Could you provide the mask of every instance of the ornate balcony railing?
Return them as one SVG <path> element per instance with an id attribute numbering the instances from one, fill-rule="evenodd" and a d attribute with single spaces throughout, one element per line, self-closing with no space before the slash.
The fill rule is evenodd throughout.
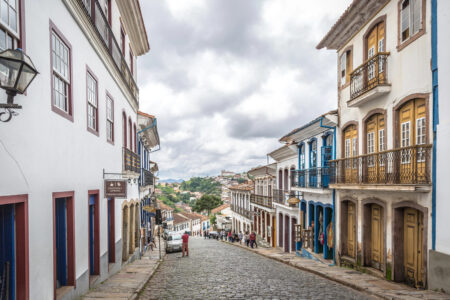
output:
<path id="1" fill-rule="evenodd" d="M 231 210 L 234 212 L 239 214 L 251 220 L 253 216 L 253 213 L 249 210 L 243 208 L 232 204 L 231 206 Z"/>
<path id="2" fill-rule="evenodd" d="M 355 69 L 350 75 L 350 99 L 354 99 L 363 94 L 376 87 L 380 85 L 384 85 L 388 84 L 387 71 L 387 59 L 390 53 L 386 52 L 380 52 L 369 59 L 364 63 Z"/>
<path id="3" fill-rule="evenodd" d="M 105 15 L 98 0 L 78 0 L 78 2 L 84 10 L 90 21 L 96 30 L 97 33 L 103 44 L 106 48 L 119 72 L 121 73 L 123 79 L 127 85 L 137 104 L 138 104 L 138 87 L 126 62 L 124 57 L 125 57 L 113 33 L 107 17 Z"/>
<path id="4" fill-rule="evenodd" d="M 331 161 L 330 184 L 427 184 L 431 184 L 431 155 L 432 145 L 417 145 L 377 153 L 358 156 Z"/>
<path id="5" fill-rule="evenodd" d="M 140 172 L 140 159 L 139 155 L 124 147 L 123 148 L 123 167 L 124 171 L 130 171 L 138 173 Z"/>
<path id="6" fill-rule="evenodd" d="M 321 168 L 314 168 L 302 170 L 298 170 L 291 172 L 291 187 L 308 188 L 327 188 L 329 184 L 330 180 L 330 167 L 323 167 Z"/>
<path id="7" fill-rule="evenodd" d="M 145 169 L 142 169 L 142 186 L 149 186 L 154 185 L 154 174 L 149 171 Z"/>
<path id="8" fill-rule="evenodd" d="M 272 208 L 272 204 L 273 196 L 269 196 L 259 195 L 252 194 L 250 200 L 250 202 L 255 204 L 270 208 Z"/>
<path id="9" fill-rule="evenodd" d="M 295 192 L 293 191 L 277 189 L 274 189 L 273 192 L 273 202 L 279 203 L 282 204 L 286 204 L 287 200 L 291 197 L 295 196 Z"/>

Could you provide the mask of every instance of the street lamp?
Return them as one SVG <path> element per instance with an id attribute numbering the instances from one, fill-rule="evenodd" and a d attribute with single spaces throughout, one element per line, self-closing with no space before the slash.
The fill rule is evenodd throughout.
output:
<path id="1" fill-rule="evenodd" d="M 23 94 L 38 73 L 34 65 L 31 60 L 20 48 L 14 50 L 10 49 L 4 51 L 0 53 L 0 87 L 6 90 L 7 98 L 7 103 L 1 103 L 0 108 L 5 109 L 5 112 L 0 112 L 0 121 L 6 122 L 10 121 L 13 115 L 15 114 L 11 109 L 19 109 L 23 108 L 19 104 L 14 104 L 14 98 L 16 94 Z M 8 114 L 8 117 L 4 120 L 1 119 L 2 114 Z"/>

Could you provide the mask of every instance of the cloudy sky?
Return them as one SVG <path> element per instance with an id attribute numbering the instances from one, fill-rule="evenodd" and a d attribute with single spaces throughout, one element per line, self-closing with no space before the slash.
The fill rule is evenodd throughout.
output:
<path id="1" fill-rule="evenodd" d="M 161 150 L 154 153 L 151 159 L 159 162 L 160 178 L 186 179 L 194 176 L 217 175 L 223 169 L 241 172 L 266 163 L 266 154 L 282 145 L 277 140 L 287 132 L 336 107 L 337 99 L 336 80 L 336 55 L 334 51 L 314 49 L 317 44 L 349 4 L 351 0 L 150 0 L 141 1 L 151 48 L 150 53 L 138 59 L 141 110 L 156 115 L 161 142 Z"/>

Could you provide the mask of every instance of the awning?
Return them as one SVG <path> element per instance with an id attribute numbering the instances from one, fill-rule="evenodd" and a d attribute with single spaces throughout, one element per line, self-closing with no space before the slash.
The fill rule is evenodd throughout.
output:
<path id="1" fill-rule="evenodd" d="M 159 145 L 160 143 L 159 136 L 157 128 L 157 121 L 155 116 L 151 115 L 138 111 L 138 132 L 145 147 L 151 149 Z"/>

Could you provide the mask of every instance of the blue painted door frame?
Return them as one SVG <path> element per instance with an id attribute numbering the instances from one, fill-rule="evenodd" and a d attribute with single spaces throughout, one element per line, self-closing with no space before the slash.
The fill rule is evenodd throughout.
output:
<path id="1" fill-rule="evenodd" d="M 56 251 L 57 287 L 67 285 L 67 227 L 67 219 L 66 198 L 56 198 L 55 201 L 55 215 Z"/>
<path id="2" fill-rule="evenodd" d="M 15 208 L 13 204 L 6 205 L 1 205 L 0 208 L 0 276 L 2 276 L 5 267 L 8 267 L 9 276 L 9 285 L 8 283 L 9 292 L 7 296 L 10 299 L 15 299 L 15 223 L 14 214 Z"/>
<path id="3" fill-rule="evenodd" d="M 89 195 L 89 259 L 90 275 L 94 275 L 95 268 L 94 263 L 94 248 L 95 232 L 94 227 L 95 227 L 94 223 L 95 209 L 95 195 Z"/>

